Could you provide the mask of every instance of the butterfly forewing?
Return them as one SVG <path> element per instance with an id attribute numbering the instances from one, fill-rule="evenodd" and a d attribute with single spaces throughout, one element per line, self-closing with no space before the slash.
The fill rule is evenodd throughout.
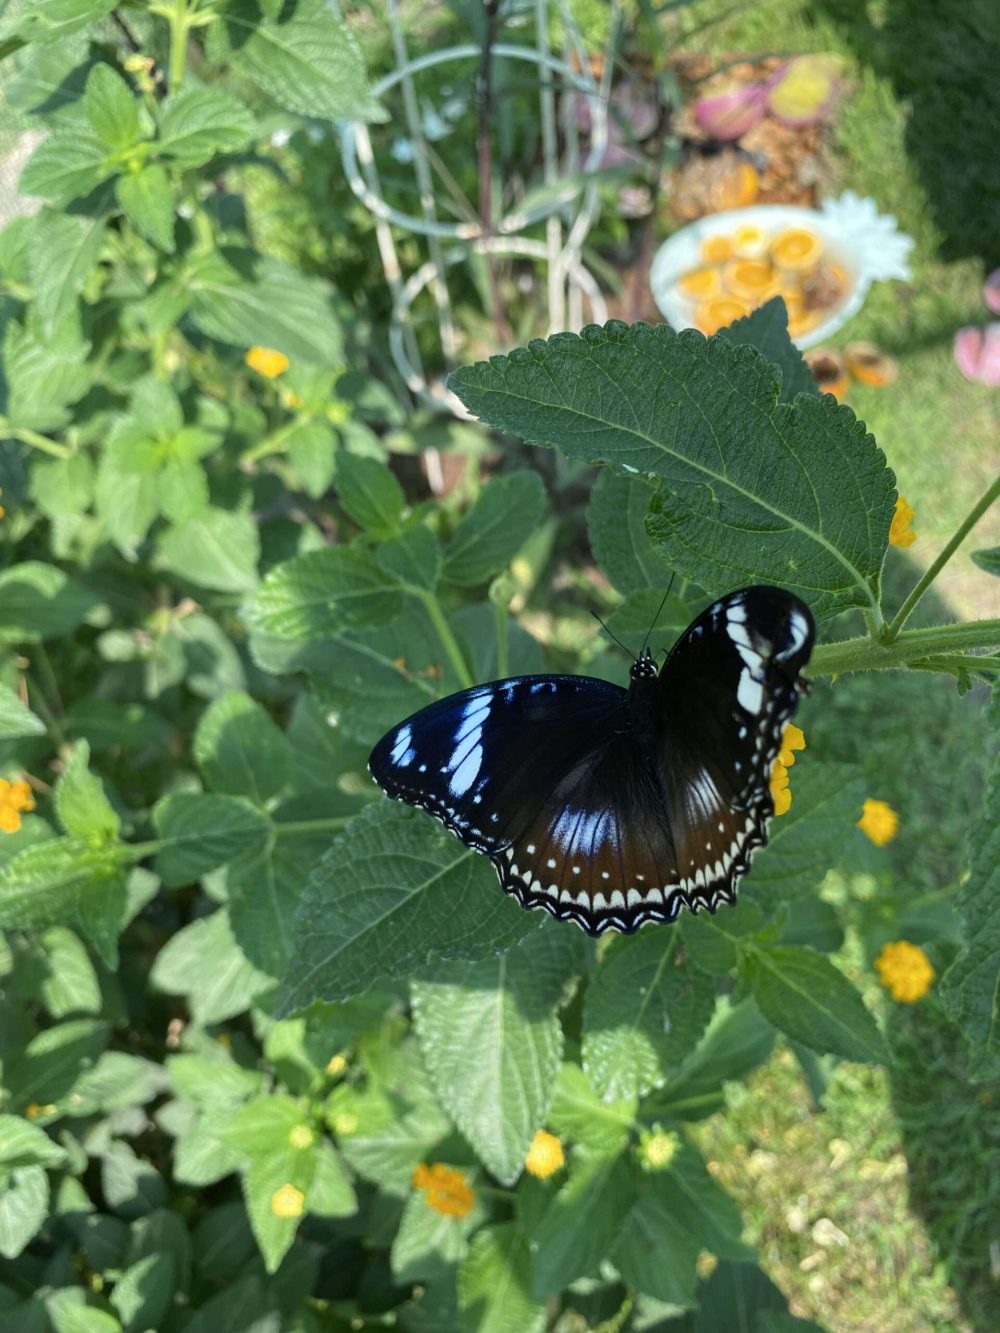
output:
<path id="1" fill-rule="evenodd" d="M 599 680 L 572 676 L 524 677 L 477 687 L 431 705 L 389 732 L 372 752 L 370 769 L 387 794 L 430 810 L 472 848 L 490 855 L 505 890 L 527 907 L 540 907 L 597 935 L 608 929 L 628 932 L 649 921 L 672 921 L 682 908 L 715 910 L 720 902 L 732 902 L 753 850 L 766 840 L 766 824 L 773 811 L 768 776 L 800 692 L 799 677 L 813 645 L 813 621 L 804 603 L 777 588 L 755 587 L 730 594 L 710 606 L 679 639 L 658 676 L 647 654 L 634 665 L 629 693 Z"/>

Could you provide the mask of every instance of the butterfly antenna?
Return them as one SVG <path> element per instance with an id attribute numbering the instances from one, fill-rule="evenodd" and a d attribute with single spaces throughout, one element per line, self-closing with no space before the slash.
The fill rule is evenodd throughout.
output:
<path id="1" fill-rule="evenodd" d="M 641 653 L 645 653 L 649 639 L 656 626 L 656 624 L 670 594 L 671 589 L 676 576 L 676 570 L 672 574 L 668 587 L 662 599 L 657 612 L 644 640 Z"/>
<path id="2" fill-rule="evenodd" d="M 609 637 L 631 657 L 633 661 L 637 660 L 631 650 L 625 645 L 609 630 L 607 626 L 595 612 L 591 610 L 591 614 Z"/>

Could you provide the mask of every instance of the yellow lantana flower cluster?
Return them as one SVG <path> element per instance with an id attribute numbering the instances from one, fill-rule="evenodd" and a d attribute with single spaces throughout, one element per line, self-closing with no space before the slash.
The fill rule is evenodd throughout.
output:
<path id="1" fill-rule="evenodd" d="M 271 1201 L 271 1213 L 277 1217 L 284 1219 L 294 1219 L 303 1215 L 305 1199 L 304 1192 L 287 1182 L 274 1192 Z"/>
<path id="2" fill-rule="evenodd" d="M 545 1179 L 561 1169 L 565 1161 L 563 1146 L 559 1138 L 540 1128 L 535 1135 L 525 1160 L 525 1168 L 529 1174 L 539 1179 Z"/>
<path id="3" fill-rule="evenodd" d="M 0 778 L 0 830 L 9 833 L 17 832 L 21 826 L 21 813 L 35 809 L 35 803 L 31 789 L 27 781 L 20 779 L 12 781 Z"/>
<path id="4" fill-rule="evenodd" d="M 462 1171 L 450 1168 L 441 1163 L 429 1165 L 422 1163 L 415 1168 L 412 1180 L 416 1189 L 426 1191 L 426 1202 L 428 1206 L 443 1215 L 459 1218 L 467 1216 L 475 1203 L 475 1196 Z"/>
<path id="5" fill-rule="evenodd" d="M 247 351 L 244 358 L 245 364 L 251 369 L 267 378 L 275 378 L 288 369 L 290 363 L 288 357 L 283 353 L 274 349 L 254 346 Z"/>
<path id="6" fill-rule="evenodd" d="M 887 802 L 877 799 L 866 799 L 863 804 L 863 811 L 857 825 L 876 846 L 883 847 L 897 835 L 899 821 L 898 816 Z"/>
<path id="7" fill-rule="evenodd" d="M 889 533 L 889 543 L 894 546 L 904 548 L 909 547 L 916 539 L 917 535 L 910 527 L 916 512 L 910 507 L 904 497 L 898 496 L 896 501 L 894 514 L 891 523 Z"/>
<path id="8" fill-rule="evenodd" d="M 651 1130 L 641 1132 L 639 1143 L 639 1163 L 643 1170 L 653 1172 L 665 1170 L 672 1164 L 681 1146 L 680 1136 L 675 1131 L 665 1131 L 660 1125 L 654 1125 Z"/>
<path id="9" fill-rule="evenodd" d="M 792 803 L 792 796 L 789 785 L 788 769 L 795 763 L 795 752 L 806 749 L 806 744 L 802 730 L 793 724 L 788 724 L 784 729 L 780 751 L 772 767 L 770 778 L 770 789 L 773 801 L 775 815 L 782 815 L 788 812 Z"/>
<path id="10" fill-rule="evenodd" d="M 925 952 L 919 947 L 905 940 L 885 944 L 875 961 L 874 965 L 881 983 L 890 993 L 895 1001 L 906 1003 L 914 1003 L 922 998 L 929 990 L 935 975 L 934 969 Z"/>

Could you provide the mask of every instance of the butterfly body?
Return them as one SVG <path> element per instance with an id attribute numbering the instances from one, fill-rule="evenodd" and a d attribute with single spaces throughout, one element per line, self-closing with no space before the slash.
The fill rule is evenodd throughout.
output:
<path id="1" fill-rule="evenodd" d="M 387 733 L 372 751 L 369 769 L 386 794 L 430 811 L 471 848 L 491 858 L 503 888 L 527 908 L 542 908 L 557 918 L 572 920 L 593 935 L 612 929 L 628 933 L 649 921 L 673 921 L 682 908 L 714 911 L 721 902 L 731 903 L 755 848 L 763 844 L 772 808 L 769 773 L 801 689 L 799 677 L 813 647 L 813 617 L 798 599 L 776 588 L 752 587 L 723 597 L 699 616 L 677 642 L 660 671 L 645 650 L 631 668 L 629 690 L 586 676 L 526 676 L 477 686 L 431 704 Z"/>

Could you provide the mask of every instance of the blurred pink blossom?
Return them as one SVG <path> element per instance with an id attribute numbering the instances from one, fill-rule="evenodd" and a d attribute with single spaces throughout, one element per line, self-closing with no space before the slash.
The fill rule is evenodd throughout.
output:
<path id="1" fill-rule="evenodd" d="M 983 298 L 992 313 L 1000 315 L 1000 269 L 995 269 L 986 279 L 983 290 Z"/>
<path id="2" fill-rule="evenodd" d="M 969 326 L 961 329 L 955 334 L 954 345 L 955 360 L 961 372 L 967 379 L 991 386 L 1000 386 L 1000 322 L 994 322 L 984 327 Z"/>

